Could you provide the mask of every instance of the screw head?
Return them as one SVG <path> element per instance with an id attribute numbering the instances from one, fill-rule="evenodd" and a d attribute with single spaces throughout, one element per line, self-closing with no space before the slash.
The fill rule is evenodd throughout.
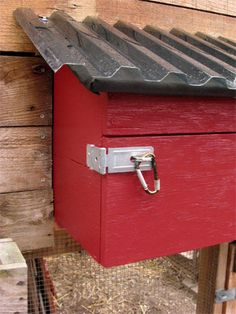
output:
<path id="1" fill-rule="evenodd" d="M 48 18 L 45 16 L 41 16 L 39 17 L 42 22 L 47 23 L 48 22 Z"/>

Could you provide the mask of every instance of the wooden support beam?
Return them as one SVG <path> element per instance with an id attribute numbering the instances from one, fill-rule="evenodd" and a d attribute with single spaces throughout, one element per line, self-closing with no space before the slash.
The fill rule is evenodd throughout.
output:
<path id="1" fill-rule="evenodd" d="M 21 253 L 16 244 L 10 239 L 0 239 L 0 290 L 1 294 L 0 301 L 0 314 L 13 313 L 19 313 L 24 314 L 28 313 L 27 308 L 27 266 L 23 257 Z"/>
<path id="2" fill-rule="evenodd" d="M 233 267 L 235 256 L 235 246 L 232 246 L 232 244 L 225 243 L 222 244 L 206 248 L 200 250 L 199 269 L 199 281 L 197 303 L 197 314 L 231 314 L 236 312 L 236 302 L 232 301 L 221 303 L 215 303 L 215 296 L 216 290 L 225 289 L 236 287 L 236 282 L 235 273 L 233 273 Z"/>
<path id="3" fill-rule="evenodd" d="M 216 266 L 217 273 L 216 271 L 216 277 L 215 292 L 219 289 L 223 289 L 225 288 L 225 284 L 227 272 L 228 255 L 229 245 L 228 243 L 224 243 L 224 244 L 219 245 L 219 249 L 218 258 Z M 216 314 L 222 314 L 223 308 L 223 303 L 217 304 L 215 303 L 213 307 L 213 313 Z M 215 294 L 214 297 L 215 299 Z"/>
<path id="4" fill-rule="evenodd" d="M 217 269 L 219 253 L 219 249 L 220 249 L 218 245 L 210 247 L 208 247 L 200 250 L 199 263 L 199 269 L 198 290 L 197 303 L 197 307 L 196 314 L 212 314 L 213 312 L 216 283 Z"/>
<path id="5" fill-rule="evenodd" d="M 236 243 L 231 243 L 229 246 L 228 258 L 227 267 L 226 279 L 225 288 L 226 289 L 236 288 Z M 236 312 L 236 300 L 232 301 L 226 302 L 223 304 L 223 314 L 235 314 Z"/>

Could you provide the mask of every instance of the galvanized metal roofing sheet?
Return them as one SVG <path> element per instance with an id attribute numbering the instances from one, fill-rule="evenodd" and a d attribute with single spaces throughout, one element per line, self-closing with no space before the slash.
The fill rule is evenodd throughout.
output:
<path id="1" fill-rule="evenodd" d="M 82 22 L 78 22 L 63 12 L 56 11 L 48 18 L 37 17 L 31 9 L 19 8 L 14 12 L 14 16 L 54 72 L 58 71 L 64 64 L 68 65 L 83 84 L 94 92 L 122 92 L 145 93 L 168 95 L 183 95 L 236 96 L 236 44 L 233 40 L 222 37 L 215 38 L 199 32 L 193 35 L 183 30 L 175 28 L 168 32 L 152 26 L 147 26 L 142 30 L 133 25 L 120 21 L 113 26 L 106 23 L 98 18 L 88 17 Z"/>

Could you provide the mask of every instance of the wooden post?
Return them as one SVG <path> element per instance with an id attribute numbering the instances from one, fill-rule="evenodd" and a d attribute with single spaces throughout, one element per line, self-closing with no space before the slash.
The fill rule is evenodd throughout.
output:
<path id="1" fill-rule="evenodd" d="M 236 302 L 232 301 L 221 303 L 215 303 L 215 294 L 217 289 L 226 289 L 236 287 L 236 278 L 235 273 L 232 272 L 234 263 L 235 251 L 235 246 L 232 244 L 226 243 L 206 248 L 200 250 L 199 267 L 199 281 L 197 303 L 197 314 L 229 314 L 236 313 Z"/>
<path id="2" fill-rule="evenodd" d="M 227 289 L 236 288 L 236 243 L 232 243 L 229 245 L 228 258 L 227 271 L 226 275 L 226 279 L 225 288 Z M 234 301 L 227 302 L 223 304 L 223 314 L 232 314 L 236 313 L 236 300 Z"/>
<path id="3" fill-rule="evenodd" d="M 28 312 L 27 309 L 27 266 L 23 257 L 15 242 L 12 241 L 12 239 L 0 239 L 0 291 L 1 295 L 0 308 L 0 314 L 13 313 L 19 313 L 23 314 Z"/>

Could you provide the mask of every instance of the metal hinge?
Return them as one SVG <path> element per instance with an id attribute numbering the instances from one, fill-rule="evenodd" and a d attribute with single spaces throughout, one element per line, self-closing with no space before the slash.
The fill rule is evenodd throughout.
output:
<path id="1" fill-rule="evenodd" d="M 111 173 L 132 172 L 136 171 L 134 166 L 134 162 L 131 161 L 131 157 L 139 156 L 145 154 L 151 153 L 152 155 L 154 152 L 154 148 L 150 146 L 138 147 L 107 148 L 109 149 L 97 147 L 95 145 L 87 144 L 87 165 L 90 169 L 95 171 L 101 174 Z M 140 165 L 140 170 L 144 171 L 147 170 L 151 170 L 152 168 L 150 161 L 144 161 Z"/>
<path id="2" fill-rule="evenodd" d="M 216 303 L 220 303 L 236 300 L 236 288 L 232 288 L 230 289 L 225 290 L 223 289 L 216 290 L 215 301 Z"/>

